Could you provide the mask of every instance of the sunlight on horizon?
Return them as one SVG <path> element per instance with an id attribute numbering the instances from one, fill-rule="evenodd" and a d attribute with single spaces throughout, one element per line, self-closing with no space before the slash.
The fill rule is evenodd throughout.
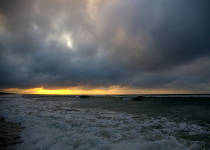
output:
<path id="1" fill-rule="evenodd" d="M 12 88 L 1 90 L 4 92 L 22 94 L 38 94 L 55 95 L 96 95 L 114 95 L 133 94 L 176 94 L 189 93 L 189 91 L 178 90 L 174 90 L 156 89 L 157 90 L 151 89 L 134 89 L 126 87 L 125 87 L 114 86 L 109 88 L 93 89 L 83 89 L 80 87 L 74 87 L 62 89 L 48 89 L 41 87 L 28 89 Z"/>

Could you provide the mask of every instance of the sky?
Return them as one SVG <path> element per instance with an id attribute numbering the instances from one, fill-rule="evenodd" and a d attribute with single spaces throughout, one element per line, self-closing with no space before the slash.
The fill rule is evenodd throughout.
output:
<path id="1" fill-rule="evenodd" d="M 0 0 L 0 90 L 21 93 L 48 93 L 52 94 L 61 91 L 66 94 L 100 94 L 157 93 L 210 93 L 210 0 Z"/>

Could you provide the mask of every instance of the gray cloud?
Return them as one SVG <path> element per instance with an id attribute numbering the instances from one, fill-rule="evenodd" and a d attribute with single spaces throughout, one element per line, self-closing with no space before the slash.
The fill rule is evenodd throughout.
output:
<path id="1" fill-rule="evenodd" d="M 63 0 L 59 1 L 53 0 L 2 0 L 0 7 L 0 88 L 11 88 L 9 87 L 26 88 L 37 87 L 42 85 L 47 87 L 56 86 L 66 87 L 71 86 L 86 86 L 93 87 L 119 85 L 140 88 L 155 88 L 176 89 L 209 92 L 210 78 L 210 14 L 209 10 L 210 2 L 207 0 L 200 1 L 194 0 L 158 0 L 115 0 L 111 1 L 93 0 L 84 0 L 78 1 L 70 0 Z"/>

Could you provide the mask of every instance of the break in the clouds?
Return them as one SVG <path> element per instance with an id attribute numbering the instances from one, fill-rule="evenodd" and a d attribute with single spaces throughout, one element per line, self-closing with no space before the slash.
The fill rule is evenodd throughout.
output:
<path id="1" fill-rule="evenodd" d="M 0 7 L 0 88 L 29 88 L 42 86 L 51 87 L 68 87 L 72 86 L 105 87 L 116 85 L 144 89 L 154 89 L 158 88 L 167 89 L 178 89 L 209 92 L 210 88 L 210 0 L 97 0 L 1 0 Z"/>

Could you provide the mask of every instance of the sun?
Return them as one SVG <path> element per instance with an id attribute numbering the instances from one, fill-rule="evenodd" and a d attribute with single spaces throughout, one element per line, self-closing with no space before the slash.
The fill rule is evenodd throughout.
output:
<path id="1" fill-rule="evenodd" d="M 63 34 L 61 38 L 63 40 L 67 47 L 71 48 L 72 50 L 73 46 L 73 41 L 70 34 Z"/>
<path id="2" fill-rule="evenodd" d="M 71 41 L 69 39 L 66 43 L 66 44 L 69 48 L 73 48 L 73 45 Z"/>

